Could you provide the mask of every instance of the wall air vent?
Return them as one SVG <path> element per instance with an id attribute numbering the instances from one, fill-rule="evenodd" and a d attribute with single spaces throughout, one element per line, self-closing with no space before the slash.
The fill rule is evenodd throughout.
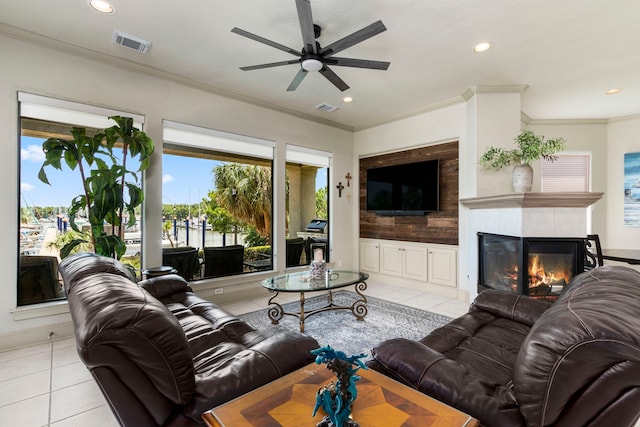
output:
<path id="1" fill-rule="evenodd" d="M 321 111 L 326 112 L 332 112 L 338 109 L 339 107 L 334 106 L 325 102 L 322 103 L 317 105 L 316 104 L 315 108 Z"/>
<path id="2" fill-rule="evenodd" d="M 112 42 L 115 44 L 129 48 L 145 54 L 150 50 L 151 42 L 142 39 L 125 33 L 114 29 L 113 33 Z"/>

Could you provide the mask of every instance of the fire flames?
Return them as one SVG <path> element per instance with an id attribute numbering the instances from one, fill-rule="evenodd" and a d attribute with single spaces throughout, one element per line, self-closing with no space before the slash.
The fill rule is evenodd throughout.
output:
<path id="1" fill-rule="evenodd" d="M 529 277 L 529 288 L 530 290 L 539 286 L 550 287 L 553 293 L 556 289 L 560 290 L 567 284 L 570 279 L 570 275 L 565 272 L 551 269 L 546 270 L 542 261 L 538 255 L 529 256 L 529 269 L 528 273 Z"/>

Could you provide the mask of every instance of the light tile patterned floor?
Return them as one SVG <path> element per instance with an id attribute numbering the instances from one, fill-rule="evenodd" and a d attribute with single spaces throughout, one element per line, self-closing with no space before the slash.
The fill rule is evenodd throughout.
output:
<path id="1" fill-rule="evenodd" d="M 118 425 L 98 387 L 77 355 L 73 337 L 56 341 L 8 351 L 0 352 L 0 427 L 72 427 L 77 426 L 114 427 Z M 434 295 L 426 294 L 414 290 L 387 286 L 370 281 L 366 294 L 375 297 L 413 306 L 452 317 L 456 317 L 468 310 L 468 304 Z M 268 296 L 252 300 L 223 306 L 235 315 L 264 308 L 267 303 Z M 291 294 L 289 299 L 294 300 L 298 298 L 297 294 Z"/>

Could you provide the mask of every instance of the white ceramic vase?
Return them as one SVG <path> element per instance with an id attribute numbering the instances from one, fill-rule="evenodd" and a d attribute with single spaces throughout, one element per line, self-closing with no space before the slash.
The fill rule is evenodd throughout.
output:
<path id="1" fill-rule="evenodd" d="M 530 192 L 532 187 L 533 175 L 533 171 L 532 167 L 528 164 L 519 164 L 514 167 L 512 173 L 512 184 L 514 192 Z"/>

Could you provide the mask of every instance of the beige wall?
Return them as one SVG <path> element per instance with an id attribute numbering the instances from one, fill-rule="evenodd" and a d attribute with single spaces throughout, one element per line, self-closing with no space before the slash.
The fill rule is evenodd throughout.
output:
<path id="1" fill-rule="evenodd" d="M 606 183 L 607 203 L 607 216 L 605 240 L 603 244 L 604 247 L 625 249 L 640 249 L 640 227 L 624 227 L 623 222 L 623 206 L 624 200 L 623 187 L 624 165 L 623 161 L 625 153 L 640 152 L 640 116 L 610 121 L 608 128 L 607 136 L 608 144 L 608 153 L 604 168 L 608 178 Z"/>
<path id="2" fill-rule="evenodd" d="M 591 190 L 595 192 L 605 192 L 603 198 L 591 207 L 592 222 L 590 231 L 605 237 L 607 226 L 607 205 L 608 201 L 607 182 L 608 176 L 606 167 L 608 154 L 607 133 L 607 123 L 603 121 L 573 121 L 554 123 L 538 123 L 534 121 L 526 126 L 527 128 L 537 134 L 542 135 L 548 138 L 563 137 L 566 141 L 565 152 L 570 153 L 590 153 L 592 162 L 592 175 Z M 538 161 L 533 163 L 535 187 L 533 191 L 540 191 L 540 173 L 541 163 Z"/>
<path id="3" fill-rule="evenodd" d="M 4 186 L 4 202 L 0 208 L 0 218 L 5 228 L 1 245 L 0 268 L 4 273 L 0 305 L 0 346 L 46 340 L 50 331 L 63 334 L 70 318 L 63 307 L 59 308 L 60 314 L 48 315 L 16 321 L 16 316 L 33 314 L 33 310 L 20 310 L 15 314 L 17 272 L 17 245 L 18 185 L 17 166 L 19 162 L 18 141 L 18 115 L 17 92 L 21 91 L 141 114 L 146 117 L 145 130 L 160 149 L 162 134 L 161 124 L 164 119 L 276 141 L 276 186 L 284 180 L 285 144 L 291 144 L 313 148 L 333 153 L 332 176 L 343 177 L 349 171 L 353 176 L 352 159 L 352 132 L 306 120 L 180 84 L 4 37 L 0 37 L 2 64 L 0 71 L 0 140 L 4 147 L 3 155 L 0 159 L 0 179 Z M 154 162 L 145 175 L 145 264 L 156 265 L 160 262 L 161 185 L 161 162 Z M 334 217 L 341 220 L 332 222 L 331 229 L 334 236 L 349 236 L 353 234 L 353 224 L 350 205 L 344 197 L 340 199 L 331 190 L 330 199 Z M 354 267 L 352 243 L 347 239 L 333 239 L 331 259 L 340 260 L 344 268 Z M 280 193 L 276 198 L 275 232 L 284 236 L 284 196 Z M 259 287 L 259 277 L 241 279 Z M 276 255 L 285 253 L 283 240 L 275 249 Z M 276 260 L 278 267 L 284 268 L 284 255 Z M 155 156 L 159 159 L 162 154 L 159 148 Z"/>
<path id="4" fill-rule="evenodd" d="M 567 150 L 575 152 L 590 152 L 594 162 L 592 184 L 593 191 L 605 191 L 605 197 L 595 205 L 592 211 L 592 231 L 604 236 L 604 242 L 611 247 L 639 248 L 640 229 L 622 228 L 622 153 L 640 150 L 640 139 L 634 136 L 640 132 L 640 118 L 614 121 L 608 124 L 604 121 L 534 121 L 525 125 L 519 119 L 519 95 L 483 93 L 478 97 L 474 96 L 469 101 L 434 111 L 428 112 L 354 134 L 354 163 L 358 158 L 391 151 L 398 151 L 453 139 L 460 136 L 460 198 L 489 194 L 511 193 L 510 171 L 498 172 L 479 170 L 478 163 L 479 155 L 490 145 L 509 147 L 518 131 L 518 124 L 549 137 L 563 137 L 568 140 Z M 474 295 L 477 279 L 477 262 L 476 237 L 469 224 L 470 211 L 461 205 L 459 215 L 459 290 Z M 540 191 L 539 163 L 534 165 L 534 191 Z M 504 114 L 510 114 L 509 127 L 500 128 L 503 117 L 495 114 L 499 109 Z M 357 226 L 354 230 L 354 239 L 358 239 Z"/>

